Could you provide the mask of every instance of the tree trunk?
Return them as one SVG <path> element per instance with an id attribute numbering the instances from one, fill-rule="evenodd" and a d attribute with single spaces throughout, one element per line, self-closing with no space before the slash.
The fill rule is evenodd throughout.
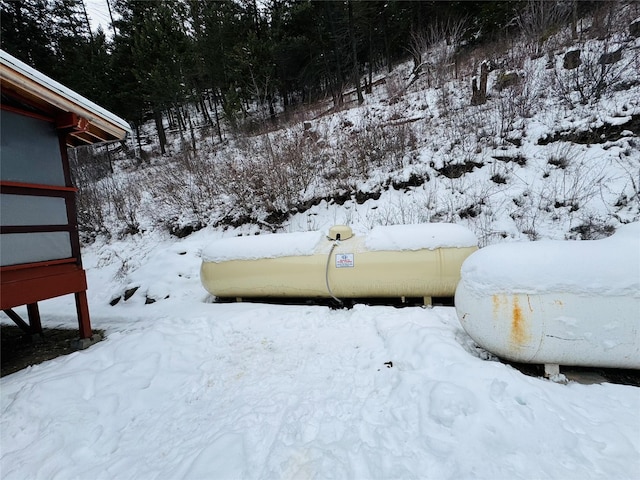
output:
<path id="1" fill-rule="evenodd" d="M 91 44 L 93 44 L 93 34 L 91 29 L 91 25 L 89 19 L 86 8 L 86 6 L 83 0 L 81 0 L 81 4 L 85 19 L 88 31 L 90 36 Z"/>
<path id="2" fill-rule="evenodd" d="M 383 35 L 384 43 L 385 57 L 387 65 L 387 69 L 388 73 L 392 73 L 392 61 L 390 51 L 388 35 L 388 29 L 387 18 L 386 7 L 383 12 Z"/>
<path id="3" fill-rule="evenodd" d="M 329 2 L 325 3 L 330 30 L 331 35 L 334 46 L 333 50 L 334 52 L 334 59 L 336 71 L 336 80 L 335 84 L 336 91 L 334 95 L 334 106 L 339 106 L 343 104 L 343 89 L 344 85 L 342 69 L 342 65 L 340 59 L 340 46 L 338 40 L 335 24 L 329 5 Z"/>
<path id="4" fill-rule="evenodd" d="M 373 61 L 374 56 L 373 47 L 373 31 L 371 23 L 369 25 L 369 53 L 368 66 L 367 64 L 368 70 L 368 88 L 365 93 L 372 94 L 372 83 Z"/>
<path id="5" fill-rule="evenodd" d="M 204 95 L 199 95 L 199 101 L 202 112 L 203 118 L 205 122 L 208 126 L 212 124 L 212 120 L 209 114 L 205 100 L 203 96 Z"/>
<path id="6" fill-rule="evenodd" d="M 353 10 L 352 5 L 353 5 L 351 0 L 349 0 L 348 5 L 349 34 L 351 42 L 353 63 L 353 80 L 355 84 L 356 88 L 358 103 L 359 105 L 363 103 L 364 100 L 360 84 L 359 73 L 359 67 L 357 57 L 357 47 L 354 29 Z"/>
<path id="7" fill-rule="evenodd" d="M 224 141 L 221 134 L 220 121 L 218 109 L 218 103 L 217 94 L 215 90 L 214 89 L 213 96 L 213 101 L 214 111 L 216 123 L 217 132 L 219 139 L 220 142 Z"/>
<path id="8" fill-rule="evenodd" d="M 572 18 L 571 25 L 572 39 L 576 39 L 578 38 L 577 29 L 577 23 L 578 19 L 577 10 L 577 0 L 573 0 L 572 5 Z"/>
<path id="9" fill-rule="evenodd" d="M 195 138 L 193 125 L 190 117 L 189 116 L 188 120 L 190 131 L 191 140 L 192 144 L 192 148 L 195 153 L 196 150 L 196 140 Z"/>
<path id="10" fill-rule="evenodd" d="M 488 78 L 488 67 L 486 61 L 481 64 L 480 89 L 480 90 L 482 97 L 482 103 L 485 103 L 486 101 L 487 82 Z"/>
<path id="11" fill-rule="evenodd" d="M 111 155 L 111 153 L 109 149 L 109 143 L 105 143 L 105 147 L 107 159 L 109 164 L 109 170 L 112 175 L 114 173 L 112 160 Z"/>
<path id="12" fill-rule="evenodd" d="M 166 136 L 163 124 L 162 112 L 158 109 L 154 109 L 154 119 L 158 135 L 159 142 L 162 155 L 166 154 L 166 142 L 167 144 Z"/>
<path id="13" fill-rule="evenodd" d="M 139 153 L 140 151 L 140 156 L 142 156 L 142 149 L 141 142 L 140 129 L 138 123 L 135 123 L 136 137 L 138 148 Z"/>
<path id="14" fill-rule="evenodd" d="M 111 7 L 110 2 L 110 0 L 106 0 L 106 2 L 108 9 L 109 15 L 111 20 L 111 24 L 110 24 L 113 30 L 114 34 L 114 40 L 116 39 L 117 35 L 117 33 L 115 25 Z"/>

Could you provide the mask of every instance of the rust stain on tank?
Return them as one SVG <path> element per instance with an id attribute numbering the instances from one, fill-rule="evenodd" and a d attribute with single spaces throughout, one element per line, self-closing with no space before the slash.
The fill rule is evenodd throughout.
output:
<path id="1" fill-rule="evenodd" d="M 492 295 L 493 311 L 493 317 L 495 320 L 498 316 L 500 305 L 501 304 L 499 295 L 495 294 Z"/>
<path id="2" fill-rule="evenodd" d="M 513 299 L 511 329 L 511 342 L 517 345 L 522 345 L 529 341 L 529 336 L 527 322 L 522 310 L 518 297 L 514 295 Z"/>

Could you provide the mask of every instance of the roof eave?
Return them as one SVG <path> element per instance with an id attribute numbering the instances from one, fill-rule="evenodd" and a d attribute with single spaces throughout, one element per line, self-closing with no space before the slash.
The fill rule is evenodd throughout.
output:
<path id="1" fill-rule="evenodd" d="M 90 137 L 96 139 L 90 143 L 100 143 L 125 139 L 127 134 L 132 135 L 131 127 L 126 121 L 34 69 L 0 49 L 0 78 L 4 88 L 8 86 L 38 98 L 60 111 L 73 113 L 87 120 L 94 130 L 94 134 Z"/>

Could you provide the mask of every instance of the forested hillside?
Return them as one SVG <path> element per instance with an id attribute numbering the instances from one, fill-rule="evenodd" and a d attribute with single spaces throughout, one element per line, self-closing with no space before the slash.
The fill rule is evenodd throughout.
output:
<path id="1" fill-rule="evenodd" d="M 113 20 L 107 31 L 91 32 L 85 4 L 80 0 L 29 0 L 20 2 L 2 2 L 2 48 L 139 126 L 150 116 L 176 115 L 181 123 L 190 121 L 182 110 L 186 105 L 197 104 L 203 117 L 192 122 L 218 122 L 221 116 L 236 127 L 253 104 L 259 104 L 273 119 L 278 111 L 331 96 L 337 106 L 342 103 L 346 86 L 357 88 L 360 103 L 363 91 L 370 91 L 373 72 L 388 71 L 411 52 L 420 60 L 420 52 L 411 47 L 417 38 L 435 29 L 458 47 L 505 37 L 519 15 L 526 14 L 526 2 L 381 2 L 343 2 L 272 0 L 267 1 L 243 0 L 226 2 L 193 0 L 171 1 L 104 0 Z M 576 2 L 557 11 L 547 27 L 552 28 L 574 8 L 587 11 L 594 8 L 593 4 Z"/>
<path id="2" fill-rule="evenodd" d="M 468 224 L 485 244 L 509 237 L 550 237 L 595 238 L 639 217 L 640 155 L 638 151 L 640 127 L 640 4 L 631 1 L 393 2 L 237 1 L 233 2 L 109 0 L 113 22 L 106 31 L 91 32 L 82 0 L 30 0 L 2 3 L 2 48 L 130 121 L 136 136 L 124 144 L 74 150 L 82 233 L 88 242 L 98 234 L 123 235 L 160 227 L 180 237 L 206 225 L 261 230 L 325 228 L 314 221 L 317 208 L 335 208 L 334 221 L 361 225 L 452 220 Z"/>

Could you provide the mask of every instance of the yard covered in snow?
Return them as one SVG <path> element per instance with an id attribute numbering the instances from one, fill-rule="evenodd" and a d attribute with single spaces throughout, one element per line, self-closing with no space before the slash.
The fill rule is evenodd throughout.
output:
<path id="1" fill-rule="evenodd" d="M 640 388 L 625 385 L 558 383 L 526 375 L 479 349 L 461 328 L 452 307 L 424 308 L 356 305 L 353 309 L 334 310 L 315 305 L 212 304 L 198 281 L 199 253 L 219 233 L 206 229 L 177 242 L 159 234 L 90 246 L 85 252 L 94 327 L 106 330 L 106 339 L 89 348 L 4 377 L 1 381 L 1 409 L 2 479 L 149 478 L 165 479 L 308 478 L 523 478 L 636 478 L 640 469 Z M 47 323 L 72 325 L 73 299 L 64 297 L 40 304 Z M 109 306 L 113 293 L 138 285 L 133 297 Z"/>

